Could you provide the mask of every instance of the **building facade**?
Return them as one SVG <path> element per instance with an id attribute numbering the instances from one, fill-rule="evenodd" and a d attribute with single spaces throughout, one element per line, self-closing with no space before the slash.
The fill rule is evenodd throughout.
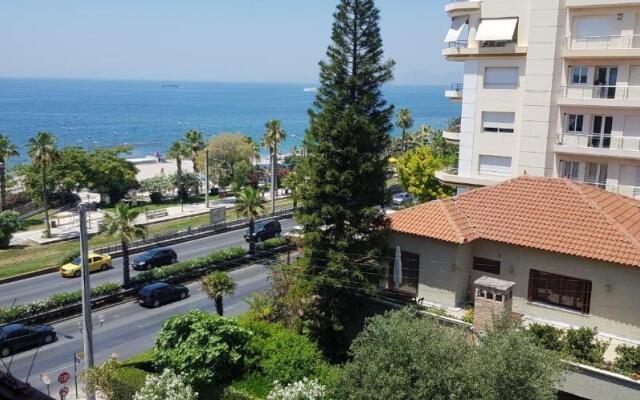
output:
<path id="1" fill-rule="evenodd" d="M 445 39 L 444 57 L 451 62 L 464 62 L 464 82 L 452 85 L 445 95 L 452 100 L 462 102 L 462 110 L 460 132 L 444 132 L 448 140 L 459 144 L 459 165 L 454 169 L 439 171 L 436 176 L 444 183 L 463 189 L 495 184 L 519 175 L 566 177 L 631 197 L 640 197 L 640 0 L 458 0 L 448 4 L 445 9 L 452 22 Z"/>

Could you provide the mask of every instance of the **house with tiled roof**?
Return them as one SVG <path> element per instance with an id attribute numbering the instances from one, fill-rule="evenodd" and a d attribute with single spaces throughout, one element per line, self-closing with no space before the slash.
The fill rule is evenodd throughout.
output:
<path id="1" fill-rule="evenodd" d="M 400 247 L 402 254 L 402 283 L 398 289 L 423 302 L 452 307 L 459 307 L 474 301 L 473 282 L 484 276 L 513 282 L 513 312 L 535 321 L 571 326 L 596 327 L 603 333 L 640 342 L 640 201 L 635 200 L 567 179 L 523 176 L 497 185 L 469 191 L 454 197 L 430 202 L 400 211 L 389 217 L 393 248 Z"/>

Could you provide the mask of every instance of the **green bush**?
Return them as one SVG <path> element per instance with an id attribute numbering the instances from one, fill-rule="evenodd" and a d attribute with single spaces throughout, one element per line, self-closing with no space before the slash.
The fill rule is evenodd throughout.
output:
<path id="1" fill-rule="evenodd" d="M 286 238 L 282 237 L 275 237 L 277 238 L 273 238 L 257 243 L 255 248 L 259 251 L 264 251 L 269 250 L 283 246 L 287 244 L 287 242 Z"/>
<path id="2" fill-rule="evenodd" d="M 111 358 L 102 364 L 94 368 L 83 373 L 81 378 L 86 384 L 87 390 L 92 393 L 99 391 L 106 400 L 131 400 L 135 394 L 142 386 L 138 386 L 128 381 L 126 377 L 122 375 L 122 365 L 115 358 Z"/>
<path id="3" fill-rule="evenodd" d="M 474 307 L 472 306 L 467 306 L 465 309 L 464 313 L 461 318 L 462 321 L 469 323 L 473 323 L 474 317 Z"/>
<path id="4" fill-rule="evenodd" d="M 604 358 L 604 353 L 608 345 L 606 342 L 600 341 L 595 338 L 597 334 L 597 329 L 583 327 L 576 329 L 571 329 L 567 331 L 564 340 L 564 349 L 567 353 L 569 355 L 581 362 L 584 362 L 590 364 L 599 364 L 603 362 Z"/>
<path id="5" fill-rule="evenodd" d="M 560 351 L 563 349 L 563 337 L 564 330 L 550 326 L 552 325 L 533 323 L 528 328 L 528 332 L 532 335 L 533 339 L 536 344 L 549 350 Z"/>
<path id="6" fill-rule="evenodd" d="M 220 400 L 260 400 L 265 397 L 259 397 L 254 395 L 250 393 L 245 390 L 231 386 L 226 388 L 225 389 Z"/>
<path id="7" fill-rule="evenodd" d="M 172 317 L 164 323 L 160 332 L 156 338 L 155 358 L 156 366 L 160 368 L 167 368 L 187 374 L 187 380 L 197 391 L 202 392 L 202 388 L 212 384 L 228 382 L 242 371 L 242 365 L 245 346 L 251 335 L 250 331 L 240 326 L 236 320 L 220 317 L 197 310 L 193 310 L 185 314 Z"/>
<path id="8" fill-rule="evenodd" d="M 0 212 L 0 248 L 5 248 L 9 246 L 11 239 L 13 234 L 22 228 L 22 223 L 19 217 L 19 213 L 15 211 L 10 210 L 6 211 Z"/>
<path id="9" fill-rule="evenodd" d="M 237 259 L 243 256 L 248 252 L 244 249 L 239 247 L 232 247 L 213 252 L 206 256 L 201 257 L 154 269 L 142 272 L 131 279 L 133 285 L 140 285 L 152 282 L 161 281 L 166 279 L 196 271 L 203 268 L 212 269 L 231 260 Z"/>
<path id="10" fill-rule="evenodd" d="M 621 345 L 616 347 L 617 358 L 615 360 L 613 364 L 614 369 L 625 374 L 635 374 L 640 376 L 640 346 L 633 346 Z"/>
<path id="11" fill-rule="evenodd" d="M 268 381 L 272 382 L 276 380 L 284 384 L 296 382 L 306 377 L 324 378 L 329 368 L 316 344 L 306 336 L 298 334 L 278 324 L 242 319 L 240 325 L 254 333 L 246 346 L 245 365 L 248 373 L 262 376 Z"/>
<path id="12" fill-rule="evenodd" d="M 78 304 L 81 300 L 81 292 L 78 290 L 71 292 L 65 292 L 56 294 L 46 299 L 39 300 L 29 303 L 18 305 L 0 310 L 0 323 L 7 323 L 33 316 L 67 306 Z M 107 282 L 91 289 L 91 297 L 95 298 L 117 293 L 121 290 L 120 284 L 113 282 Z"/>

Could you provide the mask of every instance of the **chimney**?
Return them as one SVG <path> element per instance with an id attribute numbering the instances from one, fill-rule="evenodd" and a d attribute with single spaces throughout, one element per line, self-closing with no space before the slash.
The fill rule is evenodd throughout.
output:
<path id="1" fill-rule="evenodd" d="M 482 276 L 474 282 L 475 292 L 475 301 L 473 327 L 476 332 L 483 332 L 492 327 L 493 319 L 504 314 L 510 317 L 512 310 L 512 293 L 515 282 L 502 280 L 486 276 Z"/>

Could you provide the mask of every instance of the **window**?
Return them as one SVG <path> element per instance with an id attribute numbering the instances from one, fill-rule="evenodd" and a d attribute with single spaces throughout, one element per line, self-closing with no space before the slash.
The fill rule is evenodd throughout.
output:
<path id="1" fill-rule="evenodd" d="M 588 71 L 588 67 L 584 66 L 574 66 L 570 68 L 571 80 L 571 85 L 582 85 L 587 84 Z"/>
<path id="2" fill-rule="evenodd" d="M 518 67 L 486 67 L 484 78 L 484 88 L 502 89 L 517 88 L 519 81 L 519 71 Z"/>
<path id="3" fill-rule="evenodd" d="M 511 112 L 486 112 L 486 111 L 482 113 L 482 128 L 483 132 L 508 133 L 514 133 L 515 113 Z"/>
<path id="4" fill-rule="evenodd" d="M 511 173 L 511 157 L 500 156 L 484 155 L 479 155 L 479 175 L 502 176 L 509 176 Z"/>
<path id="5" fill-rule="evenodd" d="M 593 119 L 592 131 L 592 135 L 588 143 L 589 147 L 595 147 L 608 148 L 610 147 L 613 122 L 613 117 L 609 116 L 604 117 L 602 116 L 594 116 Z"/>
<path id="6" fill-rule="evenodd" d="M 531 270 L 529 280 L 529 301 L 533 301 L 545 303 L 589 314 L 591 290 L 591 281 L 535 270 Z"/>
<path id="7" fill-rule="evenodd" d="M 567 131 L 571 133 L 581 133 L 583 130 L 584 115 L 570 114 L 569 114 L 568 118 L 568 122 Z"/>
<path id="8" fill-rule="evenodd" d="M 579 173 L 579 162 L 575 161 L 568 161 L 560 160 L 560 177 L 565 178 L 574 179 L 578 179 Z"/>
<path id="9" fill-rule="evenodd" d="M 499 275 L 501 267 L 501 262 L 499 261 L 478 257 L 473 257 L 473 269 L 475 270 L 489 273 Z"/>

